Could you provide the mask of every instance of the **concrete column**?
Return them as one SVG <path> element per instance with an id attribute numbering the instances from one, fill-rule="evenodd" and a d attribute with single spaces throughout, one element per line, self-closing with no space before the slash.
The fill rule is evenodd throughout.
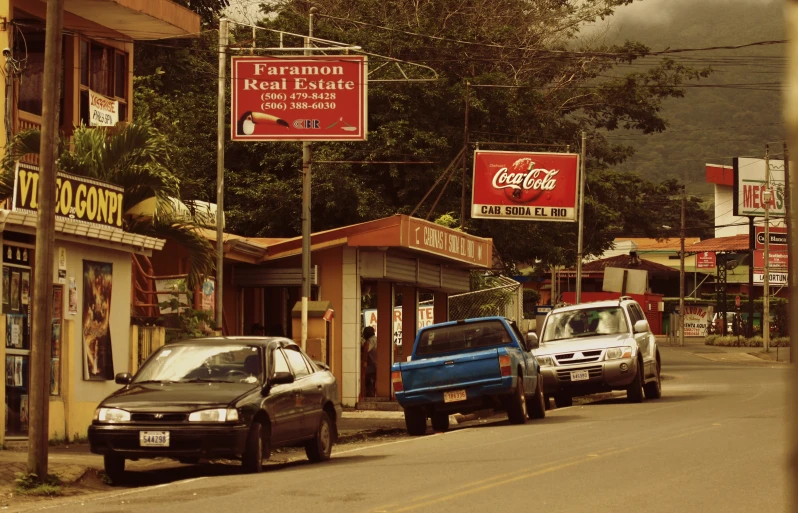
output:
<path id="1" fill-rule="evenodd" d="M 378 282 L 377 287 L 377 317 L 378 321 L 377 328 L 377 374 L 376 391 L 378 397 L 387 398 L 391 397 L 390 386 L 390 377 L 391 357 L 393 334 L 393 284 L 388 282 Z"/>
<path id="2" fill-rule="evenodd" d="M 449 320 L 448 313 L 448 306 L 449 294 L 445 292 L 435 292 L 434 295 L 433 305 L 434 313 L 434 323 L 441 323 Z M 409 347 L 407 350 L 409 355 Z"/>
<path id="3" fill-rule="evenodd" d="M 406 361 L 406 356 L 411 354 L 417 330 L 418 322 L 418 288 L 410 286 L 403 286 L 398 290 L 402 295 L 402 337 L 403 355 Z M 433 314 L 437 317 L 437 311 Z"/>

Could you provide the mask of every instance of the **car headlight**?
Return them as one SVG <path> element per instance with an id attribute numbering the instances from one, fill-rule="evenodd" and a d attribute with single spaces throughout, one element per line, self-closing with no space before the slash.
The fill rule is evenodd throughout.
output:
<path id="1" fill-rule="evenodd" d="M 538 361 L 541 366 L 553 366 L 555 365 L 555 361 L 553 356 L 536 356 L 537 361 Z"/>
<path id="2" fill-rule="evenodd" d="M 630 358 L 632 355 L 632 347 L 626 346 L 621 347 L 614 347 L 607 349 L 605 356 L 605 360 L 610 360 L 624 358 Z"/>
<path id="3" fill-rule="evenodd" d="M 220 408 L 218 409 L 212 409 L 197 411 L 190 414 L 188 418 L 188 422 L 218 422 L 237 421 L 239 418 L 237 409 L 231 408 Z"/>
<path id="4" fill-rule="evenodd" d="M 94 420 L 101 422 L 115 423 L 118 422 L 130 422 L 130 412 L 121 409 L 113 408 L 97 408 L 94 415 Z"/>

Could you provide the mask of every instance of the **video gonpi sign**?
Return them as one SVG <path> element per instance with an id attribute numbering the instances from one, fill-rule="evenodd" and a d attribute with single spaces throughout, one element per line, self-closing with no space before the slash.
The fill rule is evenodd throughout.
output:
<path id="1" fill-rule="evenodd" d="M 367 57 L 343 55 L 339 56 L 317 56 L 263 57 L 245 56 L 233 57 L 231 61 L 232 91 L 231 126 L 232 140 L 265 141 L 364 141 L 367 136 Z"/>
<path id="2" fill-rule="evenodd" d="M 572 222 L 576 220 L 579 160 L 578 154 L 489 151 L 476 150 L 474 156 L 472 207 L 472 218 Z"/>

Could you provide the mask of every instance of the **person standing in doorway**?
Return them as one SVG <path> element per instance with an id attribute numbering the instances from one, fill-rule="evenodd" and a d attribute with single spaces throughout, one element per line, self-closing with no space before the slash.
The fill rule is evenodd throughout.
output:
<path id="1" fill-rule="evenodd" d="M 365 397 L 376 397 L 377 358 L 377 341 L 374 328 L 370 326 L 366 326 L 363 331 L 362 352 L 362 356 L 361 360 L 363 365 L 366 385 Z"/>

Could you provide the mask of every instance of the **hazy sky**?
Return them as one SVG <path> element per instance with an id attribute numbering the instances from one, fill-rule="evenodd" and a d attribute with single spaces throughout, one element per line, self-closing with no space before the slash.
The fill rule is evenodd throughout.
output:
<path id="1" fill-rule="evenodd" d="M 753 4 L 767 4 L 779 1 L 783 3 L 783 0 L 644 0 L 636 1 L 630 5 L 619 8 L 611 19 L 612 23 L 628 23 L 661 24 L 669 22 L 671 18 L 671 13 L 677 12 L 680 7 L 685 4 L 699 1 L 703 3 L 726 4 L 738 3 Z"/>

